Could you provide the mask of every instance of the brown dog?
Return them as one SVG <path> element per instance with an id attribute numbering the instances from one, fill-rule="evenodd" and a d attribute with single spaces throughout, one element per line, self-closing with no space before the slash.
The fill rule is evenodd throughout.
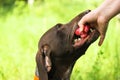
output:
<path id="1" fill-rule="evenodd" d="M 41 38 L 38 45 L 38 51 L 36 57 L 37 66 L 36 71 L 36 76 L 40 77 L 35 79 L 44 80 L 70 80 L 70 76 L 74 65 L 77 59 L 84 54 L 86 50 L 92 42 L 93 42 L 97 39 L 99 35 L 98 31 L 94 29 L 90 29 L 89 32 L 89 33 L 86 38 L 81 39 L 80 36 L 78 36 L 74 34 L 76 29 L 78 28 L 78 22 L 83 16 L 89 12 L 91 11 L 89 10 L 88 10 L 84 12 L 75 17 L 75 18 L 68 23 L 66 24 L 58 24 L 53 27 L 44 34 Z M 75 41 L 76 40 L 78 41 Z"/>

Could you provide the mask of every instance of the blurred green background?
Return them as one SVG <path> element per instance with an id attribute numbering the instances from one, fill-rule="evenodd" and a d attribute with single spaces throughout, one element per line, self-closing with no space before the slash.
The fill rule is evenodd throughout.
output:
<path id="1" fill-rule="evenodd" d="M 42 34 L 43 34 L 50 28 L 57 23 L 65 23 L 69 21 L 81 12 L 88 9 L 94 9 L 98 6 L 104 1 L 102 0 L 0 0 L 0 80 L 33 80 L 36 63 L 35 62 L 35 57 L 39 40 Z M 98 45 L 98 40 L 90 46 L 85 55 L 82 56 L 77 62 L 74 68 L 71 78 L 71 80 L 120 80 L 120 36 L 119 38 L 120 30 L 120 18 L 116 17 L 110 21 L 109 26 L 104 43 L 100 48 Z"/>

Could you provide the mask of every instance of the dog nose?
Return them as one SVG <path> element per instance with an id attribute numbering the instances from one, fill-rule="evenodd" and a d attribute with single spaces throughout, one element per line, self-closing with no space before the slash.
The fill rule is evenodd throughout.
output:
<path id="1" fill-rule="evenodd" d="M 84 13 L 88 14 L 87 13 L 91 12 L 91 10 L 88 10 Z"/>

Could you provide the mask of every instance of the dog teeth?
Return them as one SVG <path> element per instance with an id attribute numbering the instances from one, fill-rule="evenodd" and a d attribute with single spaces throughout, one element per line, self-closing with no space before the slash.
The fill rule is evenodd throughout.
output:
<path id="1" fill-rule="evenodd" d="M 82 38 L 78 38 L 78 41 L 82 40 L 80 39 Z"/>
<path id="2" fill-rule="evenodd" d="M 90 28 L 90 31 L 93 32 L 93 29 Z"/>
<path id="3" fill-rule="evenodd" d="M 77 41 L 77 39 L 75 39 L 74 42 L 75 44 Z"/>
<path id="4" fill-rule="evenodd" d="M 79 39 L 75 39 L 74 42 L 75 43 L 81 40 L 81 38 L 77 38 Z"/>

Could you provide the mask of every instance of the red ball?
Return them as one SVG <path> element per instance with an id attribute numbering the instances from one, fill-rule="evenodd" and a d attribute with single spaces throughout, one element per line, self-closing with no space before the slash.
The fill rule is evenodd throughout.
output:
<path id="1" fill-rule="evenodd" d="M 84 31 L 85 32 L 87 33 L 90 29 L 90 27 L 86 25 L 85 24 Z"/>
<path id="2" fill-rule="evenodd" d="M 81 36 L 81 38 L 83 38 L 87 37 L 88 33 L 90 29 L 91 28 L 87 25 L 86 24 L 83 28 L 83 31 L 81 31 L 81 27 L 77 28 L 75 32 L 75 33 L 77 36 Z"/>
<path id="3" fill-rule="evenodd" d="M 80 35 L 81 31 L 80 33 L 80 28 L 76 29 L 75 33 L 76 35 Z"/>

